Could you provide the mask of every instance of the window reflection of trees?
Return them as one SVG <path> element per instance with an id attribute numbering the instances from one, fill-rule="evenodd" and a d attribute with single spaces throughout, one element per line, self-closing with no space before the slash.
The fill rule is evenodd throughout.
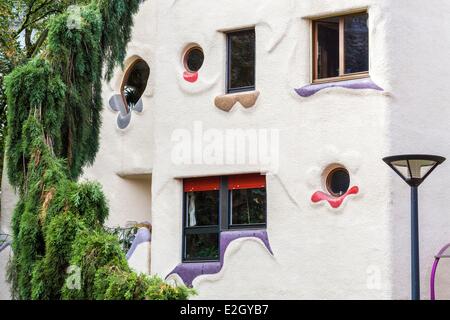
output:
<path id="1" fill-rule="evenodd" d="M 128 112 L 133 109 L 138 102 L 145 91 L 150 73 L 150 69 L 146 62 L 142 60 L 137 60 L 130 68 L 125 77 L 125 80 L 122 89 L 122 95 L 126 103 L 126 107 Z"/>
<path id="2" fill-rule="evenodd" d="M 255 33 L 253 29 L 248 31 L 244 31 L 229 35 L 230 39 L 230 61 L 229 88 L 238 88 L 254 86 L 255 72 Z"/>
<path id="3" fill-rule="evenodd" d="M 213 190 L 215 191 L 194 192 L 190 192 L 187 194 L 188 226 L 209 226 L 218 224 L 219 204 L 219 191 Z"/>
<path id="4" fill-rule="evenodd" d="M 241 189 L 232 191 L 232 225 L 241 224 L 258 224 L 265 223 L 266 207 L 266 188 L 262 189 Z"/>
<path id="5" fill-rule="evenodd" d="M 362 15 L 345 17 L 345 29 L 344 33 L 345 37 L 345 73 L 351 73 L 367 71 L 368 69 L 368 52 L 369 46 L 368 37 L 367 14 Z"/>
<path id="6" fill-rule="evenodd" d="M 189 259 L 211 259 L 211 260 L 219 258 L 219 244 L 218 233 L 213 234 L 192 234 L 187 236 L 186 251 L 186 258 Z"/>

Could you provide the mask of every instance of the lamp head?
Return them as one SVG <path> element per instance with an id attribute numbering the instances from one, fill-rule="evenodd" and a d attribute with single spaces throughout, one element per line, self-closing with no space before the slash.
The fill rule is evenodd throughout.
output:
<path id="1" fill-rule="evenodd" d="M 416 187 L 420 185 L 437 166 L 446 160 L 444 157 L 434 155 L 413 154 L 401 155 L 386 157 L 382 159 L 389 166 L 408 184 Z"/>

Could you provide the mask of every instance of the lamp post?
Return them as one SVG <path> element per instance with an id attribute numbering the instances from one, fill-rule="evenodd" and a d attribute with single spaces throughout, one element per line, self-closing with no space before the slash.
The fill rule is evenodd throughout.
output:
<path id="1" fill-rule="evenodd" d="M 411 154 L 409 155 L 404 155 L 392 156 L 383 158 L 383 161 L 395 171 L 411 188 L 411 292 L 412 300 L 420 300 L 420 280 L 419 257 L 419 233 L 418 210 L 418 187 L 431 173 L 438 165 L 445 161 L 444 157 L 432 155 Z"/>

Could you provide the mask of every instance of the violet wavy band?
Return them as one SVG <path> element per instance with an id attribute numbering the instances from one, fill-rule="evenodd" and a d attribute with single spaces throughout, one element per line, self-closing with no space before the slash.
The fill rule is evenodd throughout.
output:
<path id="1" fill-rule="evenodd" d="M 131 246 L 126 255 L 126 259 L 129 260 L 138 246 L 139 245 L 146 242 L 151 242 L 151 233 L 147 228 L 141 227 L 137 232 L 134 240 L 133 241 Z"/>
<path id="2" fill-rule="evenodd" d="M 361 78 L 363 79 L 358 79 L 342 81 L 333 82 L 317 84 L 311 84 L 294 90 L 299 95 L 303 97 L 307 97 L 311 96 L 320 91 L 324 89 L 336 87 L 351 89 L 370 89 L 380 91 L 385 91 L 377 85 L 369 78 Z"/>
<path id="3" fill-rule="evenodd" d="M 167 275 L 166 280 L 170 275 L 177 274 L 187 286 L 192 286 L 194 279 L 201 275 L 216 274 L 220 272 L 223 266 L 225 253 L 230 243 L 237 239 L 246 238 L 256 238 L 261 240 L 272 256 L 273 254 L 268 238 L 267 230 L 241 230 L 237 231 L 229 231 L 221 232 L 220 237 L 220 261 L 216 262 L 186 263 L 182 263 L 178 265 Z"/>
<path id="4" fill-rule="evenodd" d="M 450 256 L 448 255 L 444 255 L 448 248 L 450 248 L 450 243 L 449 243 L 442 248 L 435 257 L 435 260 L 433 264 L 431 273 L 430 278 L 430 299 L 432 300 L 436 300 L 435 287 L 435 281 L 437 269 L 439 262 L 441 258 L 449 258 Z"/>

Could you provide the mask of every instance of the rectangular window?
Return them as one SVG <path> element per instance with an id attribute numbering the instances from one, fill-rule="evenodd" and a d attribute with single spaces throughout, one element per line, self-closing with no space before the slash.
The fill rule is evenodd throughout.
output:
<path id="1" fill-rule="evenodd" d="M 251 174 L 247 175 L 229 176 L 228 183 L 230 207 L 230 227 L 253 227 L 257 226 L 261 227 L 265 227 L 266 219 L 266 193 L 265 176 Z"/>
<path id="2" fill-rule="evenodd" d="M 188 179 L 184 181 L 184 205 L 185 209 L 184 228 L 185 237 L 184 244 L 184 259 L 192 261 L 201 260 L 217 260 L 219 256 L 219 200 L 220 178 L 215 177 L 213 178 Z"/>
<path id="3" fill-rule="evenodd" d="M 245 30 L 227 33 L 227 93 L 255 90 L 255 29 Z"/>
<path id="4" fill-rule="evenodd" d="M 200 261 L 219 261 L 220 230 L 251 228 L 266 228 L 266 187 L 265 176 L 258 174 L 246 174 L 220 177 L 184 179 L 184 214 L 183 261 L 191 262 Z"/>
<path id="5" fill-rule="evenodd" d="M 314 73 L 313 81 L 320 82 L 332 80 L 341 80 L 368 76 L 369 48 L 368 29 L 367 25 L 368 13 L 359 13 L 344 16 L 327 18 L 313 21 L 314 55 L 313 67 Z"/>

